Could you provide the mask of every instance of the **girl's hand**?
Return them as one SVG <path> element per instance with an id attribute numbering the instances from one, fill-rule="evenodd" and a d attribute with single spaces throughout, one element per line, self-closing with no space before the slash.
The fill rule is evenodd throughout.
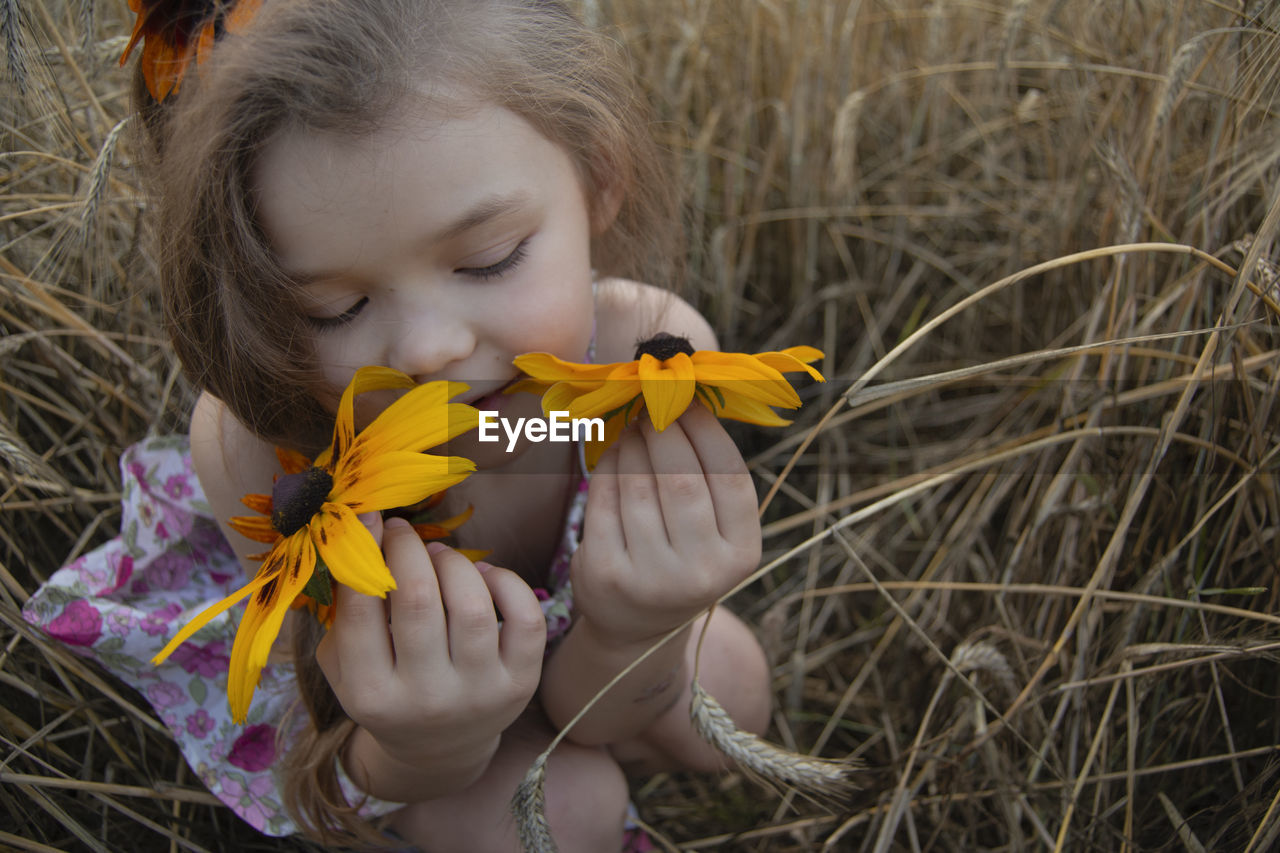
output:
<path id="1" fill-rule="evenodd" d="M 316 649 L 317 660 L 345 712 L 375 739 L 385 753 L 408 765 L 460 767 L 488 761 L 502 732 L 520 715 L 538 687 L 546 634 L 545 619 L 533 591 L 513 572 L 484 564 L 474 566 L 467 558 L 439 543 L 424 545 L 406 521 L 395 519 L 386 522 L 381 545 L 398 588 L 388 593 L 386 602 L 334 584 L 338 607 L 333 625 Z"/>
<path id="2" fill-rule="evenodd" d="M 694 405 L 661 434 L 647 420 L 625 431 L 618 443 L 603 455 L 592 476 L 586 512 L 584 536 L 572 568 L 575 607 L 592 635 L 607 643 L 624 645 L 649 641 L 704 610 L 756 568 L 762 551 L 755 489 L 740 452 L 716 418 L 702 405 Z"/>

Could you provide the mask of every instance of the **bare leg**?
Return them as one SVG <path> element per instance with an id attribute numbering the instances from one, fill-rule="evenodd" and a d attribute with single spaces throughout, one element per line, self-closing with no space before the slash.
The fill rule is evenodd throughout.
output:
<path id="1" fill-rule="evenodd" d="M 545 749 L 553 735 L 548 724 L 537 713 L 529 712 L 504 733 L 499 749 L 485 774 L 469 788 L 453 796 L 412 804 L 394 815 L 390 826 L 408 841 L 427 853 L 517 853 L 520 849 L 509 805 L 517 786 L 539 753 Z M 628 799 L 626 780 L 614 759 L 604 749 L 585 747 L 565 742 L 552 753 L 548 761 L 545 792 L 546 816 L 559 849 L 565 853 L 600 853 L 620 850 Z"/>
<path id="2" fill-rule="evenodd" d="M 713 613 L 703 646 L 698 683 L 729 712 L 739 728 L 759 734 L 766 729 L 769 721 L 771 696 L 768 665 L 763 651 L 750 629 L 735 616 L 723 608 L 717 608 Z M 638 737 L 611 745 L 609 750 L 629 774 L 646 775 L 669 769 L 713 771 L 727 768 L 731 764 L 719 751 L 705 742 L 694 730 L 690 718 L 691 689 L 696 649 L 705 618 L 695 623 L 686 650 L 685 683 L 678 699 Z"/>

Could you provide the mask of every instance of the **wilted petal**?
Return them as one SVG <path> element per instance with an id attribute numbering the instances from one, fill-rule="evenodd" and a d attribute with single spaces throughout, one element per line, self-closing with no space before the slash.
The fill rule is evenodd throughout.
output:
<path id="1" fill-rule="evenodd" d="M 316 560 L 315 551 L 305 530 L 285 538 L 264 564 L 263 571 L 273 575 L 250 599 L 233 644 L 228 673 L 227 694 L 234 722 L 241 723 L 245 720 L 251 699 L 272 646 L 279 632 L 284 616 L 313 573 Z"/>

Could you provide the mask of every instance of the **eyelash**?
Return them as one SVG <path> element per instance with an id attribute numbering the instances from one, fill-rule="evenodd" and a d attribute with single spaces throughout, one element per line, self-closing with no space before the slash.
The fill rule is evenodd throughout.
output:
<path id="1" fill-rule="evenodd" d="M 525 258 L 528 242 L 528 238 L 520 241 L 510 254 L 496 263 L 488 266 L 476 268 L 460 268 L 456 272 L 485 281 L 498 277 L 509 272 L 518 266 Z"/>
<path id="2" fill-rule="evenodd" d="M 307 322 L 315 328 L 321 331 L 335 328 L 349 323 L 356 317 L 369 301 L 368 297 L 362 297 L 361 299 L 340 314 L 330 317 L 320 317 L 306 316 Z"/>
<path id="3" fill-rule="evenodd" d="M 487 281 L 505 274 L 513 270 L 525 259 L 528 239 L 526 238 L 519 243 L 505 258 L 491 265 L 477 268 L 459 268 L 457 272 L 483 281 Z M 367 296 L 362 298 L 340 314 L 330 317 L 307 317 L 307 322 L 315 328 L 321 331 L 337 328 L 351 322 L 363 309 L 369 300 Z"/>

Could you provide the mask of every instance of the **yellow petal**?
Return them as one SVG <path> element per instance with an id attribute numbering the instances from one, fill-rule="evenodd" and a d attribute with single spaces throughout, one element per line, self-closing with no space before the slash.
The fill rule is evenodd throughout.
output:
<path id="1" fill-rule="evenodd" d="M 525 378 L 519 380 L 507 387 L 503 393 L 508 394 L 525 393 L 542 394 L 549 384 L 532 378 Z"/>
<path id="2" fill-rule="evenodd" d="M 516 367 L 537 381 L 548 384 L 563 381 L 580 381 L 605 379 L 618 364 L 582 364 L 565 361 L 549 353 L 528 353 L 517 357 L 512 361 Z"/>
<path id="3" fill-rule="evenodd" d="M 280 537 L 280 533 L 273 528 L 269 518 L 265 516 L 236 516 L 228 519 L 228 525 L 243 536 L 254 541 L 269 544 L 273 543 Z"/>
<path id="4" fill-rule="evenodd" d="M 692 356 L 698 383 L 705 385 L 714 385 L 718 387 L 731 387 L 743 394 L 766 404 L 794 408 L 799 407 L 801 400 L 782 373 L 764 363 L 754 355 L 739 353 L 724 353 L 712 351 L 699 351 Z"/>
<path id="5" fill-rule="evenodd" d="M 570 399 L 566 394 L 553 399 L 560 408 L 548 409 L 544 398 L 544 411 L 556 410 L 569 411 L 571 417 L 586 418 L 603 416 L 627 405 L 641 393 L 641 387 L 637 381 L 606 381 L 598 388 Z M 563 386 L 554 386 L 558 394 Z"/>
<path id="6" fill-rule="evenodd" d="M 315 550 L 305 532 L 300 531 L 282 541 L 262 569 L 270 572 L 275 576 L 251 598 L 235 638 L 230 659 L 227 687 L 227 694 L 234 722 L 243 723 L 255 688 L 286 613 L 313 573 L 315 565 Z"/>
<path id="7" fill-rule="evenodd" d="M 311 465 L 311 461 L 301 453 L 276 446 L 275 451 L 279 462 L 285 474 L 295 474 L 307 470 Z"/>
<path id="8" fill-rule="evenodd" d="M 264 566 L 253 580 L 227 597 L 208 607 L 188 622 L 151 660 L 152 665 L 158 665 L 168 658 L 176 648 L 205 626 L 208 622 L 262 587 L 273 577 L 275 570 L 268 572 Z"/>
<path id="9" fill-rule="evenodd" d="M 350 446 L 355 437 L 354 414 L 354 400 L 357 395 L 372 391 L 414 387 L 415 382 L 407 375 L 391 368 L 376 366 L 367 366 L 358 369 L 344 390 L 337 411 L 333 443 L 316 461 L 317 467 L 326 467 L 329 460 L 341 458 Z"/>
<path id="10" fill-rule="evenodd" d="M 337 503 L 326 503 L 309 524 L 310 538 L 335 580 L 362 594 L 384 597 L 387 591 L 395 589 L 396 584 L 373 537 L 350 508 Z"/>
<path id="11" fill-rule="evenodd" d="M 646 406 L 655 429 L 662 431 L 685 411 L 692 400 L 695 392 L 696 380 L 693 362 L 688 355 L 680 352 L 662 362 L 646 353 L 639 359 L 638 372 Z"/>
<path id="12" fill-rule="evenodd" d="M 621 414 L 605 420 L 603 439 L 599 441 L 587 441 L 584 450 L 584 458 L 588 472 L 594 470 L 602 454 L 617 440 L 626 424 Z"/>
<path id="13" fill-rule="evenodd" d="M 440 444 L 477 427 L 479 422 L 479 411 L 469 405 L 446 402 L 451 397 L 468 389 L 464 383 L 431 382 L 414 388 L 389 406 L 355 438 L 350 447 L 349 456 L 353 458 L 359 454 L 374 455 L 392 451 L 407 451 L 418 452 Z M 338 477 L 347 459 L 339 456 L 334 472 Z"/>
<path id="14" fill-rule="evenodd" d="M 316 552 L 309 536 L 300 531 L 286 540 L 283 559 L 280 564 L 279 581 L 269 593 L 266 586 L 250 599 L 246 612 L 246 621 L 250 612 L 259 611 L 265 614 L 261 624 L 251 638 L 248 661 L 253 666 L 260 668 L 266 664 L 271 648 L 277 636 L 285 614 L 312 576 L 316 563 Z"/>
<path id="15" fill-rule="evenodd" d="M 430 495 L 450 487 L 465 479 L 475 468 L 474 463 L 462 457 L 447 457 L 407 452 L 390 452 L 371 458 L 357 467 L 344 472 L 341 480 L 336 479 L 329 498 L 350 507 L 357 513 L 388 509 L 415 504 Z"/>
<path id="16" fill-rule="evenodd" d="M 241 503 L 248 508 L 260 514 L 269 516 L 273 508 L 273 503 L 271 495 L 257 494 L 252 493 L 244 495 L 241 499 Z"/>
<path id="17" fill-rule="evenodd" d="M 764 363 L 781 372 L 792 372 L 805 371 L 816 381 L 825 382 L 824 378 L 820 372 L 806 363 L 824 358 L 824 354 L 820 350 L 806 346 L 798 346 L 785 349 L 784 351 L 759 353 L 755 357 Z"/>
<path id="18" fill-rule="evenodd" d="M 786 426 L 792 422 L 781 418 L 766 405 L 756 400 L 735 393 L 729 389 L 722 389 L 723 405 L 712 391 L 708 395 L 713 401 L 713 412 L 719 417 L 765 426 Z"/>
<path id="19" fill-rule="evenodd" d="M 776 381 L 754 380 L 700 381 L 703 386 L 718 388 L 725 392 L 752 399 L 769 406 L 779 406 L 789 408 L 798 408 L 801 404 L 801 400 L 789 383 L 784 379 Z"/>
<path id="20" fill-rule="evenodd" d="M 609 400 L 607 396 L 588 396 L 594 392 L 607 386 L 597 382 L 594 388 L 584 390 L 566 382 L 561 382 L 549 387 L 543 395 L 541 403 L 544 414 L 549 417 L 552 411 L 565 411 L 570 412 L 571 417 L 592 417 L 596 415 L 585 415 L 581 412 L 589 411 L 599 400 Z M 638 385 L 632 391 L 631 396 L 638 394 Z M 585 397 L 588 398 L 585 404 L 578 401 Z"/>

